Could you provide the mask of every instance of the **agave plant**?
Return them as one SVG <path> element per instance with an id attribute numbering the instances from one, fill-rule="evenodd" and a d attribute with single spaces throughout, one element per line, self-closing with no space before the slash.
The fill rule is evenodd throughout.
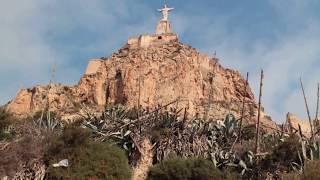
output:
<path id="1" fill-rule="evenodd" d="M 247 167 L 254 164 L 256 159 L 253 152 L 249 151 L 245 153 L 244 160 L 236 156 L 235 152 L 233 152 L 232 147 L 237 139 L 239 127 L 239 124 L 235 117 L 231 114 L 228 114 L 223 122 L 219 122 L 215 124 L 211 123 L 208 124 L 208 132 L 207 136 L 210 149 L 209 157 L 216 167 L 222 169 L 231 167 L 237 169 L 241 172 L 241 176 L 252 169 Z"/>
<path id="2" fill-rule="evenodd" d="M 201 119 L 194 119 L 194 121 L 193 119 L 191 123 L 192 127 L 191 125 L 192 129 L 192 133 L 193 132 L 195 133 L 204 128 L 205 124 L 205 121 Z"/>
<path id="3" fill-rule="evenodd" d="M 127 118 L 127 114 L 128 110 L 119 104 L 118 106 L 110 107 L 106 108 L 104 112 L 102 113 L 101 117 L 93 116 L 94 117 L 87 116 L 83 121 L 83 127 L 84 127 L 88 128 L 101 135 L 108 136 L 115 134 L 118 134 L 119 129 L 116 128 L 120 126 L 129 123 L 131 120 Z"/>
<path id="4" fill-rule="evenodd" d="M 320 158 L 320 146 L 319 142 L 313 142 L 310 147 L 310 152 L 311 160 L 319 160 Z"/>
<path id="5" fill-rule="evenodd" d="M 228 138 L 236 137 L 237 135 L 238 130 L 239 126 L 239 124 L 234 115 L 232 114 L 228 114 L 225 119 L 224 122 L 221 127 L 222 127 L 223 132 L 225 137 Z"/>
<path id="6" fill-rule="evenodd" d="M 210 147 L 215 147 L 219 146 L 224 147 L 231 147 L 233 142 L 235 141 L 238 135 L 238 132 L 239 124 L 235 117 L 231 114 L 228 114 L 223 122 L 219 122 L 215 124 L 209 124 L 208 127 L 208 142 Z"/>
<path id="7" fill-rule="evenodd" d="M 34 122 L 39 128 L 40 129 L 45 131 L 46 132 L 53 132 L 56 128 L 64 126 L 62 124 L 54 113 L 50 111 L 44 112 L 46 111 L 43 111 L 38 119 L 35 119 Z"/>
<path id="8" fill-rule="evenodd" d="M 128 152 L 128 153 L 130 157 L 135 148 L 135 145 L 130 135 L 131 135 L 132 131 L 128 130 L 121 129 L 121 130 L 113 134 L 112 137 L 117 144 Z"/>
<path id="9" fill-rule="evenodd" d="M 109 108 L 111 107 L 106 108 L 101 117 L 94 116 L 93 118 L 89 116 L 83 120 L 82 127 L 90 129 L 95 134 L 96 140 L 101 141 L 111 140 L 127 151 L 128 155 L 131 156 L 136 147 L 131 137 L 132 131 L 128 128 L 132 120 L 127 118 L 128 110 L 120 105 Z"/>
<path id="10" fill-rule="evenodd" d="M 252 170 L 247 166 L 251 165 L 251 166 L 255 163 L 255 159 L 256 160 L 254 155 L 253 152 L 249 151 L 246 153 L 244 159 L 241 159 L 235 155 L 236 154 L 232 152 L 219 149 L 214 152 L 211 152 L 210 154 L 210 158 L 216 168 L 224 169 L 227 168 L 234 168 L 239 170 L 241 175 L 243 175 L 247 172 Z"/>
<path id="11" fill-rule="evenodd" d="M 291 165 L 293 169 L 299 173 L 302 173 L 304 169 L 306 162 L 310 161 L 319 160 L 320 160 L 320 146 L 319 142 L 314 142 L 314 141 L 307 138 L 301 137 L 300 136 L 300 140 L 301 148 L 297 150 L 299 159 L 299 162 L 292 162 Z"/>
<path id="12" fill-rule="evenodd" d="M 123 121 L 127 119 L 127 117 L 128 109 L 121 105 L 116 105 L 118 106 L 108 107 L 106 108 L 103 114 L 103 116 L 102 118 L 109 121 Z"/>
<path id="13" fill-rule="evenodd" d="M 262 141 L 264 142 L 263 145 L 267 147 L 264 148 L 272 149 L 272 148 L 277 146 L 281 143 L 283 142 L 290 137 L 290 135 L 283 132 L 275 132 L 271 133 L 267 133 L 262 136 Z"/>
<path id="14" fill-rule="evenodd" d="M 303 162 L 308 161 L 319 160 L 320 158 L 320 146 L 319 142 L 314 142 L 307 139 L 300 138 L 301 148 L 302 160 Z"/>
<path id="15" fill-rule="evenodd" d="M 216 168 L 221 168 L 226 165 L 231 165 L 231 164 L 234 160 L 237 157 L 234 154 L 228 151 L 218 150 L 214 151 L 216 152 L 211 152 L 210 154 L 210 158 L 214 164 Z"/>

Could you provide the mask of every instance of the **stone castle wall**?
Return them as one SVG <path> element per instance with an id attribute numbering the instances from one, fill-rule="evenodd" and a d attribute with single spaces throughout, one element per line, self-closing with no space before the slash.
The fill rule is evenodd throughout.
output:
<path id="1" fill-rule="evenodd" d="M 171 33 L 169 34 L 151 35 L 142 35 L 138 38 L 129 38 L 128 42 L 126 43 L 132 48 L 147 48 L 152 45 L 159 45 L 171 42 L 171 41 L 175 41 L 178 42 L 178 36 L 175 34 Z"/>

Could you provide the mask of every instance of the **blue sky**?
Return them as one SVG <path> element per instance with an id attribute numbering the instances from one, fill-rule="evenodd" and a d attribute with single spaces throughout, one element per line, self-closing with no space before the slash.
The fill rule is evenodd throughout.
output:
<path id="1" fill-rule="evenodd" d="M 170 16 L 174 30 L 179 36 L 181 41 L 198 49 L 202 52 L 211 55 L 216 51 L 221 63 L 227 67 L 237 69 L 243 74 L 250 72 L 250 83 L 252 88 L 256 93 L 258 89 L 259 72 L 262 67 L 265 71 L 265 81 L 263 102 L 266 112 L 279 122 L 284 120 L 286 112 L 292 112 L 305 119 L 305 110 L 298 82 L 300 76 L 302 76 L 313 115 L 316 98 L 316 86 L 320 79 L 320 0 L 244 0 L 240 1 L 228 0 L 169 0 L 168 5 L 177 8 Z M 14 96 L 19 88 L 48 83 L 53 64 L 57 64 L 56 82 L 75 85 L 83 73 L 90 58 L 107 56 L 124 45 L 129 36 L 137 36 L 143 33 L 153 33 L 160 14 L 155 10 L 163 5 L 163 1 L 159 0 L 59 0 L 1 0 L 0 15 L 0 104 L 4 104 Z"/>

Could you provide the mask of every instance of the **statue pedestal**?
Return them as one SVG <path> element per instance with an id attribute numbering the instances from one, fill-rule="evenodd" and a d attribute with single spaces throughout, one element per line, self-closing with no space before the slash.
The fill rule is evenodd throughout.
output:
<path id="1" fill-rule="evenodd" d="M 162 20 L 158 22 L 156 29 L 156 35 L 166 34 L 168 33 L 172 33 L 171 25 L 169 21 L 167 20 Z"/>

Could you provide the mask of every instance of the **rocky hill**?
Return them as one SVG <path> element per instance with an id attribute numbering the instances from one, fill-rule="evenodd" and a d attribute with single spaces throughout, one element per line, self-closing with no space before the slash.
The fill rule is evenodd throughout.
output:
<path id="1" fill-rule="evenodd" d="M 15 98 L 7 104 L 6 109 L 18 116 L 24 116 L 48 109 L 55 112 L 64 119 L 72 119 L 79 110 L 85 106 L 94 111 L 99 112 L 107 105 L 122 104 L 132 108 L 139 107 L 153 109 L 159 106 L 170 104 L 167 108 L 185 109 L 190 116 L 196 116 L 203 117 L 214 120 L 221 120 L 229 113 L 233 113 L 236 117 L 240 117 L 243 99 L 245 99 L 245 119 L 253 123 L 255 122 L 257 113 L 257 105 L 250 87 L 245 86 L 246 82 L 239 72 L 222 67 L 219 63 L 218 59 L 207 56 L 200 53 L 195 49 L 180 42 L 177 35 L 172 32 L 170 23 L 168 19 L 168 11 L 173 9 L 163 8 L 163 19 L 159 21 L 154 35 L 142 35 L 137 38 L 129 38 L 128 43 L 117 52 L 108 57 L 91 60 L 88 65 L 86 72 L 77 85 L 71 87 L 60 85 L 39 86 L 28 89 L 24 89 L 20 90 Z M 263 112 L 262 123 L 272 127 L 277 127 Z"/>
<path id="2" fill-rule="evenodd" d="M 7 105 L 7 109 L 17 115 L 25 115 L 35 113 L 40 111 L 47 107 L 61 115 L 68 118 L 76 112 L 79 105 L 84 104 L 96 111 L 100 110 L 107 105 L 121 104 L 131 107 L 136 107 L 139 105 L 145 108 L 153 108 L 159 105 L 165 105 L 174 101 L 169 107 L 181 109 L 186 108 L 188 113 L 192 115 L 206 116 L 215 120 L 220 120 L 228 113 L 232 113 L 239 117 L 241 110 L 243 97 L 246 101 L 245 111 L 246 117 L 250 117 L 254 120 L 257 113 L 257 106 L 252 92 L 250 88 L 245 89 L 245 80 L 238 71 L 224 68 L 219 64 L 218 59 L 209 57 L 200 53 L 195 49 L 187 45 L 180 43 L 174 34 L 158 36 L 157 39 L 141 42 L 146 37 L 142 36 L 135 42 L 130 39 L 126 45 L 117 52 L 106 58 L 91 60 L 89 64 L 86 72 L 77 85 L 70 87 L 61 85 L 39 86 L 28 89 L 24 89 L 20 90 L 15 98 Z M 273 126 L 273 124 L 269 118 L 265 115 L 263 122 Z"/>

